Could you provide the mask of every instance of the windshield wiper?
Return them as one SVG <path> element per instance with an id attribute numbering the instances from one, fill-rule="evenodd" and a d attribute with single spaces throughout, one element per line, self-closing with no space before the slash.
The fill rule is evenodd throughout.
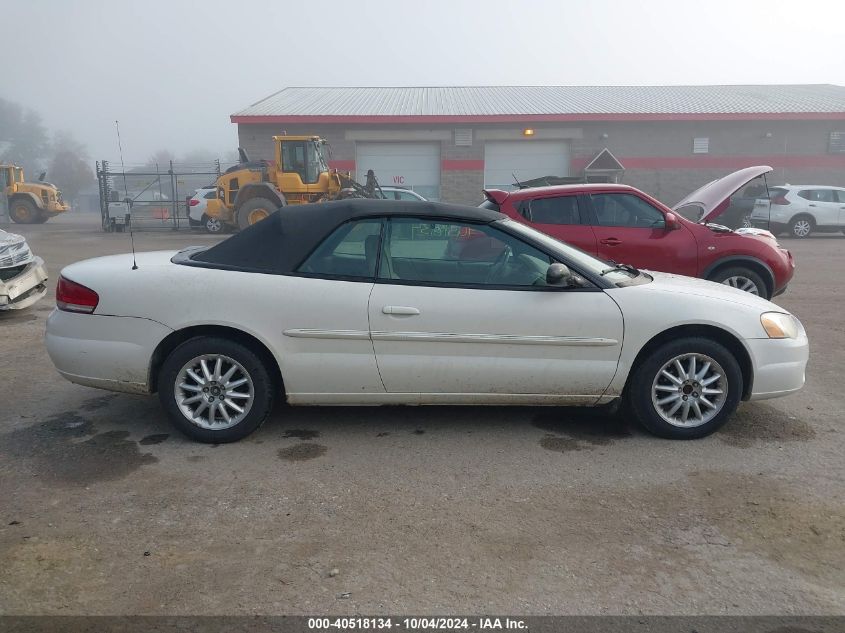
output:
<path id="1" fill-rule="evenodd" d="M 635 276 L 637 276 L 641 273 L 638 269 L 628 264 L 611 262 L 613 265 L 612 267 L 604 270 L 600 273 L 600 276 L 604 276 L 609 273 L 618 270 L 624 271 L 630 273 Z"/>

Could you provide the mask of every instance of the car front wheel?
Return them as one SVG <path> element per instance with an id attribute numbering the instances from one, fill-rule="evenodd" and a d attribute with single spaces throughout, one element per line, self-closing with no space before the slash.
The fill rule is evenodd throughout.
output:
<path id="1" fill-rule="evenodd" d="M 732 267 L 720 270 L 711 276 L 710 280 L 742 290 L 768 299 L 768 289 L 764 281 L 760 275 L 754 271 L 744 267 Z"/>
<path id="2" fill-rule="evenodd" d="M 629 382 L 626 397 L 635 418 L 652 434 L 671 439 L 693 439 L 707 436 L 721 427 L 736 409 L 741 399 L 743 383 L 740 367 L 732 353 L 722 345 L 710 339 L 698 337 L 688 337 L 666 343 L 652 352 L 639 364 Z"/>
<path id="3" fill-rule="evenodd" d="M 251 349 L 237 342 L 217 337 L 197 337 L 182 343 L 164 360 L 158 383 L 160 400 L 175 426 L 191 438 L 204 443 L 225 443 L 239 440 L 255 431 L 268 417 L 274 401 L 273 381 L 264 363 Z"/>

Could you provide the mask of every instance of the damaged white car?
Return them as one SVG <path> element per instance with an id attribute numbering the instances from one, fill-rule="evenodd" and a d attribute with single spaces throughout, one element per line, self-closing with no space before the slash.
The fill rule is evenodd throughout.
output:
<path id="1" fill-rule="evenodd" d="M 26 308 L 34 304 L 46 294 L 47 271 L 43 260 L 33 254 L 23 236 L 6 232 L 0 228 L 0 311 Z"/>

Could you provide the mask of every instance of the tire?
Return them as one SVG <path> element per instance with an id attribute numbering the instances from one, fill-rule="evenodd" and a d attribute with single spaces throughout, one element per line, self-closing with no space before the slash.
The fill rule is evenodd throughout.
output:
<path id="1" fill-rule="evenodd" d="M 278 209 L 280 205 L 278 205 L 269 199 L 261 197 L 257 197 L 249 200 L 242 205 L 237 213 L 237 221 L 239 229 L 243 230 L 263 219 L 267 217 Z"/>
<path id="2" fill-rule="evenodd" d="M 710 276 L 710 280 L 719 283 L 723 284 L 746 291 L 764 298 L 769 299 L 769 289 L 761 276 L 753 270 L 742 266 L 738 266 L 720 269 Z"/>
<path id="3" fill-rule="evenodd" d="M 743 386 L 743 380 L 739 364 L 731 352 L 722 345 L 710 339 L 702 337 L 687 337 L 667 342 L 652 352 L 636 367 L 627 387 L 625 396 L 632 413 L 639 423 L 654 435 L 670 439 L 694 439 L 704 437 L 719 429 L 735 411 L 741 399 Z M 692 356 L 696 356 L 695 374 L 702 380 L 708 380 L 718 373 L 720 378 L 704 387 L 694 379 L 691 383 L 683 382 L 676 392 L 670 391 L 676 385 L 662 375 L 662 370 L 670 365 L 669 372 L 677 379 L 680 374 L 672 361 L 680 359 L 682 369 L 690 373 Z M 692 424 L 684 425 L 677 418 L 681 417 L 684 405 L 681 400 L 681 408 L 671 416 L 667 415 L 677 402 L 672 400 L 661 407 L 656 402 L 676 394 L 681 399 L 685 394 L 689 401 L 696 401 L 702 416 Z M 722 394 L 706 394 L 695 389 L 722 389 Z M 714 406 L 715 412 L 704 405 L 702 399 L 706 396 Z M 708 373 L 700 375 L 706 361 L 711 363 Z M 690 416 L 697 417 L 693 406 L 688 408 Z M 676 419 L 674 423 L 669 422 L 663 415 Z"/>
<path id="4" fill-rule="evenodd" d="M 32 201 L 25 198 L 14 200 L 10 203 L 9 213 L 11 218 L 15 223 L 26 224 L 30 224 L 37 223 L 41 215 L 41 211 Z"/>
<path id="5" fill-rule="evenodd" d="M 203 443 L 225 443 L 237 441 L 251 434 L 263 424 L 271 411 L 275 397 L 275 386 L 268 369 L 256 353 L 246 346 L 231 340 L 218 337 L 197 337 L 184 342 L 171 352 L 162 365 L 158 382 L 159 399 L 174 425 L 188 437 Z M 223 409 L 230 418 L 229 424 L 219 411 L 220 394 L 214 389 L 224 389 L 219 378 L 224 376 L 234 367 L 230 382 L 247 381 L 229 387 L 230 398 L 223 398 Z M 188 402 L 195 392 L 201 400 L 195 403 Z M 201 360 L 205 363 L 212 380 L 202 369 Z M 234 403 L 244 411 L 240 415 L 230 403 Z M 218 375 L 216 361 L 219 357 L 221 364 Z M 180 385 L 189 385 L 188 389 L 176 388 Z M 213 408 L 213 422 L 208 414 Z M 211 406 L 207 398 L 215 399 Z"/>
<path id="6" fill-rule="evenodd" d="M 51 216 L 46 213 L 42 212 L 40 212 L 34 223 L 38 224 L 42 224 L 46 222 Z"/>
<path id="7" fill-rule="evenodd" d="M 790 236 L 794 238 L 803 239 L 809 236 L 815 228 L 815 221 L 810 215 L 798 215 L 791 220 L 789 224 L 789 230 Z"/>
<path id="8" fill-rule="evenodd" d="M 203 213 L 202 220 L 202 225 L 206 232 L 213 234 L 218 234 L 223 232 L 224 226 L 223 222 L 217 218 L 213 218 Z"/>

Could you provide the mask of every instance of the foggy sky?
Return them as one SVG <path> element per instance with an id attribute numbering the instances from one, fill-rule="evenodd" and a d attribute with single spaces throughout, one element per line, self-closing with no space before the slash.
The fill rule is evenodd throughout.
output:
<path id="1" fill-rule="evenodd" d="M 114 120 L 119 118 L 126 162 L 141 162 L 159 148 L 181 153 L 202 148 L 221 154 L 237 145 L 236 129 L 228 115 L 286 86 L 500 85 L 819 83 L 845 84 L 845 50 L 842 39 L 845 5 L 841 0 L 764 1 L 610 0 L 481 0 L 375 1 L 205 0 L 192 2 L 180 0 L 2 0 L 3 50 L 14 62 L 5 66 L 0 96 L 39 111 L 50 130 L 67 129 L 87 144 L 93 159 L 117 159 Z"/>

